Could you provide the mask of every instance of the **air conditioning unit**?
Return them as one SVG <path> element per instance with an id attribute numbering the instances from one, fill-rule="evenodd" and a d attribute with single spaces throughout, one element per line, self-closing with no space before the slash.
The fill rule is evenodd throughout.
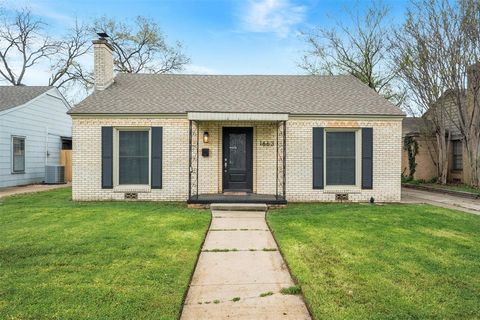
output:
<path id="1" fill-rule="evenodd" d="M 54 165 L 49 165 L 45 167 L 45 183 L 48 184 L 61 184 L 65 183 L 64 176 L 64 166 Z"/>

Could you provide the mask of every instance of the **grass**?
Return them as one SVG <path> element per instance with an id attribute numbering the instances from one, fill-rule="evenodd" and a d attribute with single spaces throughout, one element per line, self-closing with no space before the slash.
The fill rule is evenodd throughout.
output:
<path id="1" fill-rule="evenodd" d="M 366 204 L 290 204 L 286 209 L 274 210 L 267 218 L 283 253 L 316 319 L 475 319 L 480 315 L 480 216 L 424 205 L 394 205 L 374 206 Z"/>
<path id="2" fill-rule="evenodd" d="M 270 296 L 274 294 L 272 291 L 269 291 L 267 292 L 262 293 L 258 296 L 262 297 L 265 297 Z"/>
<path id="3" fill-rule="evenodd" d="M 301 293 L 301 288 L 298 286 L 289 286 L 291 287 L 283 288 L 280 291 L 281 294 L 288 295 L 297 295 Z"/>
<path id="4" fill-rule="evenodd" d="M 215 253 L 224 252 L 234 252 L 239 251 L 235 248 L 231 249 L 225 249 L 216 248 L 212 249 L 206 249 L 202 251 L 205 252 L 211 252 Z"/>
<path id="5" fill-rule="evenodd" d="M 67 188 L 41 193 L 11 197 L 0 202 L 0 319 L 173 319 L 179 316 L 181 306 L 210 218 L 207 211 L 187 209 L 183 204 L 165 203 L 131 202 L 77 203 L 70 201 L 71 191 Z"/>

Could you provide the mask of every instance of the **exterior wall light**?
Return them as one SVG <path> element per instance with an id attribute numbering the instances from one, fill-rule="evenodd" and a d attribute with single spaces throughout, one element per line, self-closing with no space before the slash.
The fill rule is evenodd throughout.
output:
<path id="1" fill-rule="evenodd" d="M 209 143 L 209 134 L 206 130 L 203 135 L 203 142 L 205 143 Z"/>

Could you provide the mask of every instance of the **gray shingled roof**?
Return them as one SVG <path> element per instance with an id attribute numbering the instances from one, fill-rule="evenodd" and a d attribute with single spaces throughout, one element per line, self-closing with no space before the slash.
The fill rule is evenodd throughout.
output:
<path id="1" fill-rule="evenodd" d="M 425 121 L 421 118 L 411 117 L 405 117 L 402 122 L 402 131 L 403 135 L 411 134 L 415 134 L 419 133 L 420 129 Z"/>
<path id="2" fill-rule="evenodd" d="M 427 128 L 427 127 L 431 127 L 432 124 L 431 121 L 426 119 L 422 117 L 405 117 L 402 122 L 402 132 L 403 136 L 410 135 L 417 135 L 421 133 L 422 132 L 424 133 Z"/>
<path id="3" fill-rule="evenodd" d="M 0 111 L 2 111 L 15 107 L 19 106 L 26 103 L 36 97 L 48 91 L 54 87 L 50 86 L 0 86 Z"/>
<path id="4" fill-rule="evenodd" d="M 170 75 L 136 74 L 118 74 L 110 87 L 103 91 L 96 91 L 72 109 L 69 114 L 152 114 L 198 112 L 240 112 L 249 113 L 253 112 L 332 115 L 404 115 L 399 109 L 352 76 L 305 76 L 283 75 Z"/>

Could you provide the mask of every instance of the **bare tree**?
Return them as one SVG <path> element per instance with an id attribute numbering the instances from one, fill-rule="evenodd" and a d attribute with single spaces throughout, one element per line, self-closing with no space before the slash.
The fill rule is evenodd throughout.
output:
<path id="1" fill-rule="evenodd" d="M 435 134 L 437 163 L 440 183 L 446 183 L 448 174 L 450 139 L 452 132 L 456 129 L 462 136 L 466 147 L 472 174 L 472 185 L 479 186 L 480 162 L 478 156 L 480 137 L 480 108 L 477 101 L 469 105 L 466 98 L 468 66 L 478 61 L 480 54 L 480 2 L 476 0 L 462 0 L 455 2 L 447 0 L 419 0 L 413 2 L 408 10 L 405 23 L 392 39 L 392 49 L 394 60 L 398 62 L 399 74 L 408 90 L 411 112 L 421 114 L 432 123 L 432 128 Z M 478 88 L 470 86 L 468 90 L 473 90 L 473 97 L 478 97 Z"/>
<path id="2" fill-rule="evenodd" d="M 92 83 L 91 74 L 85 70 L 79 60 L 83 55 L 87 54 L 91 46 L 90 41 L 90 36 L 87 26 L 77 22 L 62 39 L 52 39 L 45 30 L 47 26 L 43 21 L 34 17 L 30 9 L 26 8 L 9 15 L 4 11 L 0 11 L 0 75 L 2 79 L 13 85 L 23 85 L 26 77 L 30 72 L 34 72 L 34 68 L 44 64 L 47 70 L 49 62 L 51 75 L 49 79 L 44 79 L 46 84 L 63 89 L 70 84 L 80 83 L 84 88 Z"/>
<path id="3" fill-rule="evenodd" d="M 346 25 L 341 21 L 337 20 L 332 28 L 328 29 L 319 27 L 302 33 L 310 49 L 305 53 L 299 66 L 311 74 L 351 74 L 385 97 L 398 105 L 403 101 L 403 94 L 393 86 L 396 76 L 396 70 L 391 68 L 388 64 L 388 52 L 389 48 L 388 35 L 390 31 L 389 10 L 382 2 L 372 1 L 364 13 L 358 2 L 350 8 L 345 9 L 349 17 L 350 24 Z"/>
<path id="4" fill-rule="evenodd" d="M 115 55 L 114 63 L 116 71 L 128 73 L 138 73 L 142 72 L 153 73 L 168 73 L 182 70 L 185 65 L 189 63 L 189 59 L 186 55 L 182 53 L 182 45 L 178 42 L 172 46 L 168 45 L 165 37 L 156 22 L 140 16 L 135 19 L 134 24 L 128 24 L 110 19 L 104 18 L 96 20 L 94 24 L 93 31 L 97 32 L 101 31 L 108 34 L 110 44 L 114 47 Z"/>
<path id="5" fill-rule="evenodd" d="M 46 59 L 57 53 L 59 49 L 58 43 L 54 41 L 42 31 L 45 25 L 41 20 L 34 18 L 29 9 L 18 10 L 12 18 L 2 13 L 0 28 L 0 74 L 3 79 L 14 85 L 23 85 L 24 77 L 28 69 L 45 59 Z"/>
<path id="6" fill-rule="evenodd" d="M 81 57 L 89 53 L 91 46 L 91 35 L 87 26 L 76 21 L 75 25 L 71 28 L 66 36 L 58 42 L 58 52 L 51 57 L 52 62 L 51 69 L 52 74 L 48 82 L 52 86 L 56 86 L 60 88 L 71 85 L 80 84 L 84 87 L 87 88 L 93 85 L 93 76 L 91 72 L 85 70 L 80 61 Z"/>

